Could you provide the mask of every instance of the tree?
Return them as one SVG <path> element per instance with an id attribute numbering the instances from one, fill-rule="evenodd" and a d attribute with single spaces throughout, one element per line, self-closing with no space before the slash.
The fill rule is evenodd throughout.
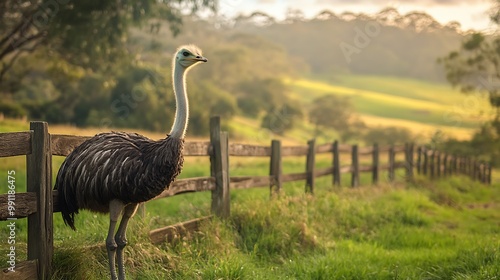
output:
<path id="1" fill-rule="evenodd" d="M 366 143 L 377 143 L 380 145 L 388 145 L 399 144 L 407 142 L 412 142 L 413 136 L 410 130 L 406 128 L 390 127 L 376 127 L 378 128 L 373 128 L 367 131 L 363 138 Z"/>
<path id="2" fill-rule="evenodd" d="M 108 67 L 109 63 L 126 52 L 125 44 L 128 30 L 131 25 L 140 25 L 148 22 L 154 25 L 159 23 L 147 21 L 156 18 L 166 19 L 170 23 L 170 28 L 174 34 L 178 33 L 182 24 L 181 15 L 181 10 L 190 9 L 193 13 L 203 8 L 216 9 L 216 0 L 186 0 L 170 1 L 142 0 L 136 1 L 130 0 L 114 1 L 110 0 L 100 1 L 35 0 L 6 0 L 0 2 L 0 84 L 5 74 L 22 55 L 34 51 L 43 46 L 74 64 L 93 69 Z"/>
<path id="3" fill-rule="evenodd" d="M 354 109 L 349 98 L 337 96 L 332 94 L 328 94 L 314 100 L 309 111 L 309 121 L 316 125 L 316 134 L 319 134 L 319 127 L 332 128 L 338 131 L 347 131 L 349 127 L 353 122 L 354 113 Z"/>
<path id="4" fill-rule="evenodd" d="M 262 111 L 269 112 L 283 106 L 287 99 L 285 94 L 286 90 L 286 86 L 282 80 L 274 78 L 269 78 L 265 79 L 258 79 L 248 80 L 240 83 L 238 89 L 237 98 L 238 106 L 246 116 L 257 117 Z"/>
<path id="5" fill-rule="evenodd" d="M 490 38 L 480 33 L 474 33 L 463 43 L 460 50 L 452 52 L 447 56 L 439 60 L 444 66 L 446 70 L 446 74 L 448 81 L 454 86 L 458 86 L 463 92 L 482 91 L 487 91 L 491 105 L 500 110 L 500 37 L 496 37 Z"/>
<path id="6" fill-rule="evenodd" d="M 496 109 L 496 113 L 491 121 L 482 125 L 478 132 L 476 132 L 471 141 L 466 144 L 473 149 L 473 155 L 487 157 L 498 164 L 500 136 L 500 37 L 498 33 L 492 35 L 488 35 L 481 33 L 473 33 L 463 42 L 459 50 L 452 52 L 445 57 L 438 60 L 438 62 L 444 65 L 448 81 L 454 86 L 458 87 L 464 92 L 486 92 L 491 105 Z M 500 0 L 495 0 L 490 11 L 490 18 L 496 25 L 500 25 Z M 468 150 L 463 144 L 455 141 L 448 141 L 455 149 Z"/>
<path id="7" fill-rule="evenodd" d="M 296 122 L 302 118 L 302 112 L 299 106 L 292 102 L 288 101 L 287 103 L 275 109 L 266 112 L 263 118 L 261 123 L 261 127 L 268 129 L 273 133 L 280 135 L 283 135 L 286 131 L 290 130 L 295 127 Z"/>
<path id="8" fill-rule="evenodd" d="M 444 66 L 446 73 L 447 80 L 454 86 L 458 87 L 464 92 L 482 91 L 488 93 L 490 104 L 497 109 L 495 119 L 499 120 L 500 114 L 500 36 L 496 34 L 490 36 L 477 32 L 470 35 L 462 44 L 459 50 L 451 52 L 445 57 L 439 59 L 438 62 Z M 500 24 L 500 0 L 496 0 L 491 10 L 490 16 L 491 20 L 497 24 Z"/>

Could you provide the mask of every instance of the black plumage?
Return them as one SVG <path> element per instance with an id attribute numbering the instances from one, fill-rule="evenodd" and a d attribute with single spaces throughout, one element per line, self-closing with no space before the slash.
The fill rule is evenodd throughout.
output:
<path id="1" fill-rule="evenodd" d="M 81 144 L 67 157 L 59 170 L 55 186 L 58 191 L 58 203 L 65 223 L 75 230 L 74 215 L 78 213 L 79 209 L 87 209 L 99 212 L 109 212 L 109 202 L 113 199 L 119 198 L 124 204 L 145 202 L 155 197 L 165 190 L 181 171 L 183 163 L 182 153 L 184 140 L 170 137 L 156 141 L 134 133 L 113 132 L 99 134 Z"/>

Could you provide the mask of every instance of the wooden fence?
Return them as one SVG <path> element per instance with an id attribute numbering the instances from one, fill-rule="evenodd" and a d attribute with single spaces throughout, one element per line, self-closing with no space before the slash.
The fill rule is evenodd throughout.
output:
<path id="1" fill-rule="evenodd" d="M 184 156 L 210 156 L 210 177 L 202 177 L 176 180 L 170 188 L 154 199 L 159 199 L 188 192 L 212 191 L 211 211 L 214 215 L 224 218 L 230 215 L 230 189 L 241 189 L 257 187 L 269 187 L 272 196 L 280 193 L 283 183 L 301 180 L 305 180 L 305 192 L 314 193 L 315 179 L 321 176 L 332 175 L 332 184 L 340 187 L 342 174 L 349 174 L 351 178 L 351 187 L 357 187 L 360 183 L 360 172 L 371 172 L 372 183 L 377 184 L 380 179 L 380 171 L 387 171 L 387 178 L 390 182 L 395 179 L 395 169 L 404 169 L 404 178 L 409 181 L 413 180 L 415 168 L 419 174 L 427 174 L 433 178 L 455 174 L 466 174 L 485 183 L 491 183 L 491 165 L 469 158 L 448 155 L 418 146 L 414 163 L 414 144 L 409 144 L 394 146 L 380 147 L 376 144 L 370 147 L 340 144 L 336 141 L 328 144 L 317 145 L 314 140 L 308 141 L 307 146 L 282 146 L 280 141 L 273 140 L 269 146 L 229 143 L 227 132 L 220 132 L 220 119 L 214 116 L 210 121 L 210 141 L 192 142 L 185 142 Z M 30 131 L 7 133 L 0 133 L 0 157 L 26 155 L 27 165 L 27 192 L 0 195 L 0 221 L 28 218 L 28 237 L 27 260 L 16 263 L 15 272 L 11 272 L 6 269 L 2 271 L 0 279 L 50 279 L 53 251 L 53 213 L 59 211 L 56 198 L 58 192 L 52 190 L 52 155 L 67 156 L 72 150 L 90 137 L 49 134 L 47 122 L 30 122 Z M 230 176 L 229 156 L 238 157 L 270 157 L 270 171 L 268 176 Z M 195 230 L 205 217 L 167 227 L 153 230 L 149 234 L 153 244 L 171 240 L 173 235 Z M 282 174 L 282 159 L 289 156 L 306 156 L 305 172 L 298 173 Z M 332 154 L 331 166 L 319 169 L 315 167 L 315 158 L 317 154 Z M 351 164 L 341 165 L 340 154 L 350 154 Z M 371 164 L 360 164 L 360 157 L 371 158 Z M 380 159 L 383 153 L 387 154 L 388 164 L 381 164 Z M 397 153 L 404 153 L 404 160 L 396 161 Z M 15 199 L 15 210 L 9 209 L 9 202 Z"/>

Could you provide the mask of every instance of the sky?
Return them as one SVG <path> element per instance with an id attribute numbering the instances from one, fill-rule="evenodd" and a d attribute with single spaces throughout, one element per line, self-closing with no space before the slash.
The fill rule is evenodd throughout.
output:
<path id="1" fill-rule="evenodd" d="M 438 21 L 443 24 L 452 21 L 456 21 L 461 24 L 463 30 L 473 29 L 478 30 L 486 30 L 493 29 L 495 26 L 491 24 L 488 18 L 487 11 L 491 6 L 492 0 L 409 0 L 396 1 L 376 0 L 369 1 L 355 0 L 262 0 L 220 0 L 220 13 L 231 17 L 240 14 L 248 14 L 257 10 L 262 11 L 278 19 L 283 19 L 288 8 L 301 10 L 307 18 L 314 16 L 324 9 L 327 9 L 337 14 L 347 11 L 358 13 L 374 14 L 386 7 L 393 7 L 398 9 L 401 14 L 405 14 L 411 11 L 419 11 L 428 13 Z"/>

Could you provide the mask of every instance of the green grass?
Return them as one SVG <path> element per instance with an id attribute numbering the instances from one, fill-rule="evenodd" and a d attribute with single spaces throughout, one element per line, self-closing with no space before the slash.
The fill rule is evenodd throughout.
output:
<path id="1" fill-rule="evenodd" d="M 304 194 L 304 182 L 286 184 L 279 199 L 269 200 L 269 189 L 232 190 L 231 195 L 231 217 L 226 221 L 214 220 L 204 224 L 200 233 L 171 244 L 151 245 L 148 236 L 149 230 L 209 214 L 210 193 L 187 194 L 147 203 L 147 216 L 133 218 L 128 232 L 129 244 L 126 250 L 127 268 L 130 279 L 494 279 L 500 272 L 499 236 L 500 232 L 500 185 L 485 186 L 462 177 L 433 182 L 418 178 L 416 183 L 406 186 L 399 180 L 395 183 L 388 183 L 383 175 L 379 186 L 370 186 L 368 174 L 361 179 L 365 186 L 356 189 L 331 187 L 331 176 L 318 178 L 314 196 Z M 54 216 L 54 279 L 104 279 L 108 277 L 106 252 L 104 240 L 108 225 L 108 216 L 82 211 L 76 219 L 77 233 L 63 225 L 59 213 Z M 232 158 L 231 168 L 234 175 L 265 175 L 269 166 L 267 160 L 260 158 L 241 159 Z M 4 158 L 0 180 L 5 181 L 6 170 L 17 169 L 16 181 L 20 192 L 25 184 L 23 169 L 24 157 Z M 182 177 L 208 175 L 207 160 L 203 158 L 190 158 Z M 26 258 L 26 219 L 17 221 L 18 260 Z M 298 157 L 285 160 L 284 172 L 301 172 L 304 167 L 304 158 Z M 318 168 L 330 163 L 329 156 L 318 156 Z M 6 231 L 0 231 L 0 240 L 6 240 Z M 349 176 L 343 176 L 344 187 L 349 184 Z M 54 165 L 60 164 L 61 158 L 55 158 Z M 4 262 L 6 255 L 1 255 L 0 261 Z"/>

